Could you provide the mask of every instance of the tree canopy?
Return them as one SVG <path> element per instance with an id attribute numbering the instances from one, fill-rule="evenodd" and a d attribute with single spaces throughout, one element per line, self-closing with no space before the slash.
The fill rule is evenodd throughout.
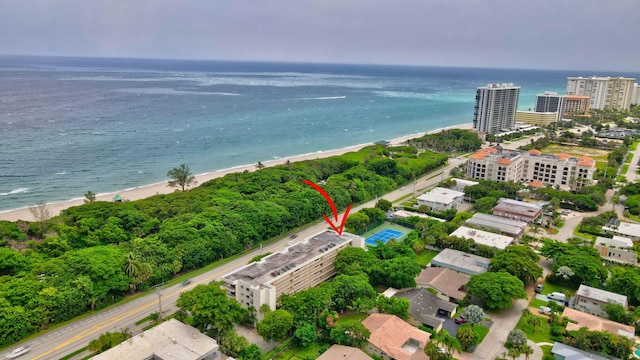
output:
<path id="1" fill-rule="evenodd" d="M 499 311 L 512 306 L 512 301 L 516 299 L 526 298 L 526 294 L 524 290 L 524 285 L 522 281 L 516 277 L 506 272 L 487 272 L 482 274 L 472 275 L 469 281 L 465 287 L 467 291 L 467 295 L 465 299 L 476 298 L 480 300 L 486 309 L 493 311 Z"/>

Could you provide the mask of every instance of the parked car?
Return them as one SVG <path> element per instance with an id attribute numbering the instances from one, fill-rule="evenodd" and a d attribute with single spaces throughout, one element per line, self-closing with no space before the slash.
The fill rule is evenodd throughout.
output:
<path id="1" fill-rule="evenodd" d="M 564 304 L 566 301 L 566 295 L 562 293 L 558 292 L 553 292 L 549 294 L 546 296 L 550 299 L 563 302 Z"/>
<path id="2" fill-rule="evenodd" d="M 30 351 L 30 348 L 26 347 L 20 347 L 15 349 L 5 356 L 6 359 L 13 359 L 17 358 L 26 353 Z"/>
<path id="3" fill-rule="evenodd" d="M 551 308 L 546 306 L 540 306 L 539 311 L 542 314 L 550 315 L 552 312 Z"/>
<path id="4" fill-rule="evenodd" d="M 543 284 L 537 284 L 535 288 L 535 292 L 537 293 L 541 293 L 541 292 L 543 288 Z"/>
<path id="5" fill-rule="evenodd" d="M 455 323 L 458 324 L 462 324 L 467 322 L 467 320 L 462 316 L 457 317 L 459 318 L 454 319 Z"/>

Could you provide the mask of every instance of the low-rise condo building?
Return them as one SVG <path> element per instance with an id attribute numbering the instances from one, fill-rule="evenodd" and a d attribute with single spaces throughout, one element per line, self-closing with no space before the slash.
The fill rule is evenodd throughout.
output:
<path id="1" fill-rule="evenodd" d="M 259 261 L 251 263 L 222 277 L 223 283 L 222 287 L 226 290 L 228 296 L 237 300 L 242 306 L 247 308 L 253 306 L 256 310 L 266 303 L 271 309 L 276 309 L 276 300 L 280 295 L 293 293 L 313 287 L 327 280 L 335 274 L 334 261 L 338 252 L 346 247 L 356 247 L 365 248 L 365 238 L 347 233 L 340 235 L 330 229 L 319 233 L 263 258 Z"/>
<path id="2" fill-rule="evenodd" d="M 462 203 L 464 197 L 464 193 L 459 191 L 440 187 L 437 187 L 432 190 L 422 195 L 417 198 L 417 204 L 420 206 L 424 205 L 429 207 L 433 211 L 442 211 L 455 208 Z"/>
<path id="3" fill-rule="evenodd" d="M 518 111 L 516 114 L 516 121 L 521 122 L 525 124 L 533 125 L 541 127 L 546 127 L 558 121 L 559 116 L 557 112 L 544 112 L 522 111 Z"/>
<path id="4" fill-rule="evenodd" d="M 501 233 L 515 238 L 519 238 L 524 233 L 527 223 L 523 221 L 511 219 L 499 216 L 481 213 L 477 213 L 465 222 L 466 224 L 477 228 L 497 231 Z"/>
<path id="5" fill-rule="evenodd" d="M 582 284 L 576 293 L 574 301 L 574 309 L 587 313 L 605 318 L 607 318 L 607 313 L 602 308 L 603 305 L 607 305 L 609 303 L 617 303 L 627 309 L 628 305 L 627 296 L 600 289 L 595 288 Z"/>
<path id="6" fill-rule="evenodd" d="M 485 231 L 471 228 L 465 226 L 461 226 L 449 235 L 461 238 L 465 238 L 473 240 L 477 244 L 484 245 L 494 247 L 502 250 L 513 243 L 514 239 L 515 238 L 507 236 Z"/>
<path id="7" fill-rule="evenodd" d="M 633 250 L 633 241 L 629 238 L 618 236 L 613 236 L 613 238 L 597 237 L 594 247 L 599 253 L 604 258 L 611 261 L 634 265 L 637 263 L 637 255 Z"/>
<path id="8" fill-rule="evenodd" d="M 602 227 L 602 229 L 605 233 L 609 233 L 623 237 L 629 238 L 634 241 L 640 241 L 640 224 L 629 223 L 625 222 L 616 221 L 614 222 Z"/>
<path id="9" fill-rule="evenodd" d="M 439 253 L 430 261 L 429 266 L 447 268 L 454 271 L 466 274 L 473 275 L 487 272 L 490 264 L 490 259 L 456 250 L 446 248 Z"/>
<path id="10" fill-rule="evenodd" d="M 499 199 L 497 204 L 492 210 L 493 215 L 500 216 L 506 218 L 518 220 L 531 223 L 542 214 L 542 208 L 534 204 L 511 199 L 503 198 Z"/>

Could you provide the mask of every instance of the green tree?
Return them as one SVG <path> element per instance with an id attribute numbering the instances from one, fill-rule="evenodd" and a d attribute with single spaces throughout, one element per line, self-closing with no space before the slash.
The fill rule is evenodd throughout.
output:
<path id="1" fill-rule="evenodd" d="M 370 285 L 368 277 L 364 274 L 355 276 L 343 275 L 338 275 L 331 283 L 333 290 L 333 295 L 334 309 L 337 311 L 343 311 L 352 305 L 355 300 L 363 298 L 372 298 L 376 293 L 375 289 Z"/>
<path id="2" fill-rule="evenodd" d="M 607 304 L 601 306 L 603 310 L 607 313 L 609 319 L 616 322 L 625 324 L 630 325 L 634 322 L 633 318 L 629 312 L 627 311 L 625 307 L 617 303 L 611 302 Z"/>
<path id="3" fill-rule="evenodd" d="M 392 207 L 392 202 L 384 199 L 379 199 L 375 206 L 379 209 L 385 212 L 389 211 Z"/>
<path id="4" fill-rule="evenodd" d="M 466 287 L 467 293 L 467 297 L 476 297 L 484 303 L 484 307 L 491 311 L 499 311 L 512 306 L 512 300 L 522 298 L 526 298 L 526 294 L 524 290 L 524 285 L 521 280 L 514 276 L 505 272 L 487 272 L 482 274 L 472 275 Z"/>
<path id="5" fill-rule="evenodd" d="M 467 306 L 462 313 L 465 320 L 471 324 L 473 328 L 473 326 L 480 323 L 485 320 L 484 319 L 484 315 L 485 317 L 484 311 L 478 306 L 473 304 L 468 306 Z"/>
<path id="6" fill-rule="evenodd" d="M 211 329 L 217 331 L 217 338 L 219 341 L 221 333 L 233 329 L 233 324 L 239 322 L 243 317 L 245 311 L 238 302 L 227 297 L 225 291 L 221 289 L 219 284 L 215 283 L 211 283 L 207 285 L 198 285 L 190 291 L 181 293 L 176 303 L 178 307 L 190 313 L 193 318 L 193 325 L 202 332 Z"/>
<path id="7" fill-rule="evenodd" d="M 461 345 L 462 349 L 466 351 L 472 346 L 476 344 L 477 338 L 475 332 L 470 324 L 464 324 L 459 327 L 457 332 L 456 337 Z"/>
<path id="8" fill-rule="evenodd" d="M 414 287 L 416 285 L 415 278 L 421 271 L 421 269 L 414 258 L 403 257 L 386 260 L 382 264 L 380 272 L 381 283 L 387 286 L 398 288 Z"/>
<path id="9" fill-rule="evenodd" d="M 168 187 L 173 187 L 180 188 L 183 192 L 187 187 L 193 186 L 197 184 L 196 178 L 191 171 L 189 166 L 183 162 L 179 167 L 171 169 L 167 172 L 167 176 L 172 180 L 168 181 Z"/>
<path id="10" fill-rule="evenodd" d="M 261 349 L 255 344 L 250 344 L 250 345 L 241 351 L 240 354 L 239 360 L 261 360 L 263 355 Z"/>
<path id="11" fill-rule="evenodd" d="M 267 342 L 274 341 L 282 341 L 286 339 L 290 330 L 293 326 L 293 316 L 287 310 L 279 309 L 267 313 L 263 319 L 257 323 L 257 331 Z"/>
<path id="12" fill-rule="evenodd" d="M 436 341 L 442 344 L 448 354 L 453 355 L 453 351 L 462 352 L 462 346 L 460 342 L 457 338 L 453 336 L 446 330 L 442 329 L 436 335 Z"/>
<path id="13" fill-rule="evenodd" d="M 497 199 L 494 197 L 483 197 L 476 200 L 475 205 L 476 210 L 480 212 L 490 212 L 497 202 Z"/>
<path id="14" fill-rule="evenodd" d="M 84 202 L 86 203 L 90 203 L 95 201 L 96 199 L 96 194 L 90 191 L 86 191 L 88 192 L 84 194 L 85 197 Z"/>
<path id="15" fill-rule="evenodd" d="M 353 321 L 348 321 L 334 327 L 330 332 L 330 340 L 334 343 L 341 345 L 350 346 L 361 348 L 367 343 L 371 332 L 363 325 L 359 322 Z"/>
<path id="16" fill-rule="evenodd" d="M 527 344 L 527 339 L 526 335 L 522 330 L 518 329 L 514 329 L 509 332 L 505 346 L 509 348 L 511 347 L 520 348 L 524 345 Z"/>
<path id="17" fill-rule="evenodd" d="M 305 324 L 304 326 L 297 328 L 294 334 L 294 338 L 296 343 L 301 347 L 306 347 L 311 344 L 315 342 L 317 338 L 316 328 L 311 324 Z"/>
<path id="18" fill-rule="evenodd" d="M 309 324 L 316 324 L 319 317 L 325 310 L 330 309 L 332 305 L 333 295 L 332 288 L 328 285 L 323 284 L 318 287 L 312 288 L 298 292 L 294 294 L 287 294 L 283 295 L 279 298 L 282 305 L 281 308 L 290 312 L 293 316 L 293 322 L 294 326 L 299 327 Z"/>
<path id="19" fill-rule="evenodd" d="M 542 268 L 537 264 L 539 257 L 536 253 L 527 246 L 519 245 L 513 245 L 507 247 L 492 258 L 490 264 L 490 271 L 494 272 L 505 271 L 519 278 L 525 284 L 534 282 L 543 275 Z"/>
<path id="20" fill-rule="evenodd" d="M 405 320 L 409 318 L 409 313 L 410 303 L 408 299 L 405 298 L 389 297 L 382 295 L 377 298 L 376 305 L 380 313 L 395 315 Z"/>

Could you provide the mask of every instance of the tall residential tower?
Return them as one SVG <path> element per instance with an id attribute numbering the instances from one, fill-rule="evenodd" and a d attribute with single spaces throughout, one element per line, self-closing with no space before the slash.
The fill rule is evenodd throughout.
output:
<path id="1" fill-rule="evenodd" d="M 473 124 L 475 130 L 492 134 L 513 129 L 515 125 L 515 120 L 520 88 L 510 83 L 490 84 L 484 87 L 479 87 L 477 90 L 476 101 Z"/>
<path id="2" fill-rule="evenodd" d="M 561 121 L 565 111 L 565 101 L 566 95 L 559 94 L 556 92 L 547 91 L 542 94 L 538 94 L 536 98 L 535 112 L 540 113 L 557 113 L 556 121 Z"/>
<path id="3" fill-rule="evenodd" d="M 581 95 L 590 97 L 590 107 L 594 109 L 607 109 L 628 110 L 632 102 L 632 95 L 634 88 L 635 78 L 629 78 L 619 77 L 615 78 L 609 77 L 599 77 L 593 76 L 588 78 L 578 77 L 567 77 L 567 95 Z"/>

